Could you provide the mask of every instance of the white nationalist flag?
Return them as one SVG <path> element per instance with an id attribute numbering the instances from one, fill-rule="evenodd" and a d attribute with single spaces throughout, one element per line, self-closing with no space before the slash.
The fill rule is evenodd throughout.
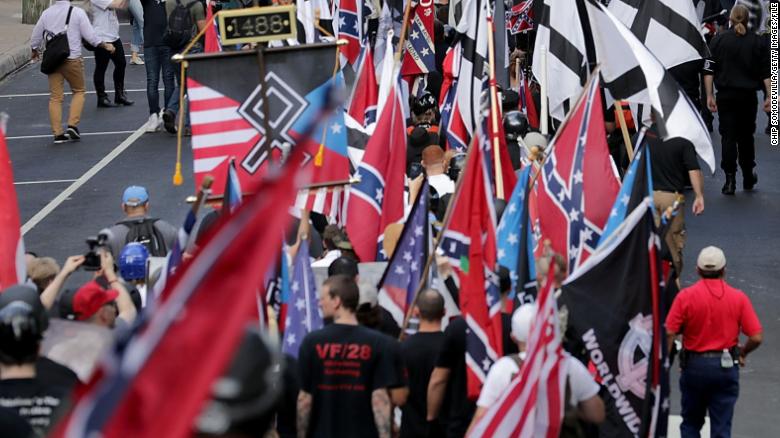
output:
<path id="1" fill-rule="evenodd" d="M 600 64 L 602 78 L 605 86 L 614 98 L 652 107 L 659 130 L 663 138 L 682 137 L 692 142 L 698 155 L 706 162 L 712 172 L 715 172 L 715 160 L 711 140 L 699 113 L 671 75 L 664 68 L 660 61 L 650 51 L 630 30 L 602 5 L 586 2 L 597 58 Z"/>
<path id="2" fill-rule="evenodd" d="M 533 55 L 532 70 L 534 76 L 540 82 L 546 78 L 550 114 L 554 119 L 562 121 L 567 113 L 570 99 L 576 99 L 582 92 L 588 70 L 584 36 L 575 0 L 544 0 L 541 15 L 537 21 L 538 25 Z M 547 55 L 546 76 L 542 70 L 542 46 Z"/>

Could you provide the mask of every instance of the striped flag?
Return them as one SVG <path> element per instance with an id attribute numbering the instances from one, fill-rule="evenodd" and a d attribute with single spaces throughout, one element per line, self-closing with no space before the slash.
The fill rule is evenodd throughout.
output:
<path id="1" fill-rule="evenodd" d="M 434 31 L 434 9 L 433 0 L 421 0 L 417 2 L 413 2 L 412 10 L 410 14 L 409 31 L 408 37 L 405 44 L 405 49 L 401 70 L 402 76 L 414 76 L 428 73 L 436 69 L 435 62 Z"/>
<path id="2" fill-rule="evenodd" d="M 0 205 L 3 205 L 0 209 L 0 289 L 23 283 L 26 278 L 26 269 L 24 255 L 24 245 L 22 236 L 16 191 L 14 185 L 13 171 L 5 137 L 7 116 L 0 113 Z"/>
<path id="3" fill-rule="evenodd" d="M 557 438 L 560 433 L 564 409 L 564 393 L 566 377 L 565 354 L 562 348 L 556 301 L 552 288 L 554 282 L 555 270 L 551 268 L 538 296 L 538 312 L 531 325 L 527 346 L 527 355 L 518 374 L 513 380 L 496 404 L 491 407 L 467 437 Z"/>
<path id="4" fill-rule="evenodd" d="M 659 133 L 665 139 L 676 137 L 684 138 L 692 142 L 697 153 L 714 173 L 715 167 L 715 158 L 711 139 L 699 112 L 658 58 L 613 14 L 601 4 L 587 2 L 588 17 L 591 25 L 596 54 L 600 62 L 600 70 L 604 88 L 608 89 L 612 98 L 626 100 L 633 104 L 641 104 L 652 108 Z"/>
<path id="5" fill-rule="evenodd" d="M 363 49 L 363 53 L 356 74 L 356 78 L 345 119 L 348 123 L 354 122 L 356 129 L 363 130 L 370 134 L 373 130 L 373 126 L 376 122 L 377 113 L 378 91 L 378 85 L 374 63 L 373 50 L 370 45 L 366 45 Z"/>

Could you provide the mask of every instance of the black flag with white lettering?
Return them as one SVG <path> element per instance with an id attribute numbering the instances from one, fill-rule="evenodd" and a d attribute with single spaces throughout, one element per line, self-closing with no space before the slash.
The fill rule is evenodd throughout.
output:
<path id="1" fill-rule="evenodd" d="M 574 345 L 579 345 L 598 373 L 598 379 L 610 396 L 606 399 L 607 419 L 600 427 L 607 437 L 656 437 L 656 427 L 668 414 L 668 402 L 662 391 L 662 382 L 664 378 L 662 321 L 660 287 L 659 242 L 652 215 L 652 199 L 647 197 L 626 218 L 614 234 L 569 277 L 562 288 L 561 302 L 568 310 L 568 333 Z"/>

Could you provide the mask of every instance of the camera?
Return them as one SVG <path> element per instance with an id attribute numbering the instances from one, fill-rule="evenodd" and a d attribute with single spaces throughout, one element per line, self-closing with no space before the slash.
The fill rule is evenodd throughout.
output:
<path id="1" fill-rule="evenodd" d="M 98 271 L 101 267 L 101 258 L 98 249 L 107 247 L 109 235 L 106 231 L 102 231 L 95 237 L 87 237 L 86 242 L 89 248 L 88 252 L 84 256 L 85 260 L 82 266 L 86 271 Z"/>

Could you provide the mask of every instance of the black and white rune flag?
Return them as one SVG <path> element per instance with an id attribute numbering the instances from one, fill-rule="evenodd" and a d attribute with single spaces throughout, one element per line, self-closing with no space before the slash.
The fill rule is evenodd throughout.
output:
<path id="1" fill-rule="evenodd" d="M 613 98 L 626 100 L 632 103 L 646 105 L 651 107 L 662 138 L 682 137 L 692 142 L 698 155 L 706 162 L 712 172 L 715 172 L 715 159 L 710 137 L 698 111 L 684 93 L 670 73 L 666 71 L 660 60 L 619 20 L 601 4 L 586 2 L 597 58 L 600 65 L 603 82 Z"/>
<path id="2" fill-rule="evenodd" d="M 701 24 L 692 1 L 678 0 L 611 0 L 608 8 L 661 62 L 667 69 L 689 61 L 701 59 L 706 55 L 706 45 L 700 30 Z"/>

